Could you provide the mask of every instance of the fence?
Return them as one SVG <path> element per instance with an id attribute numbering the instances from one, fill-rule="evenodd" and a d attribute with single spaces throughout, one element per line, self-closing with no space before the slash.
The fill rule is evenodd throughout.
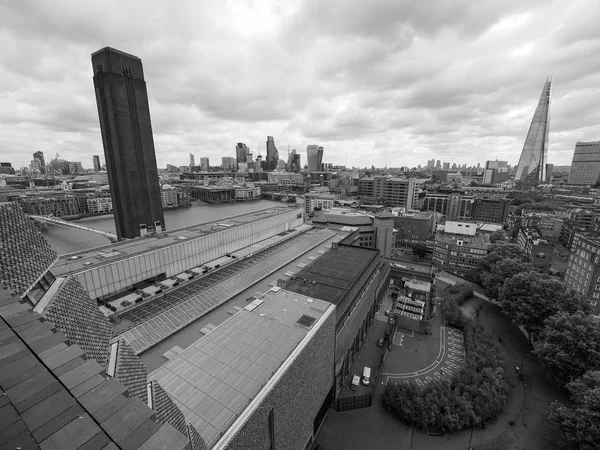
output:
<path id="1" fill-rule="evenodd" d="M 339 412 L 350 410 L 363 408 L 370 407 L 372 403 L 372 392 L 367 394 L 359 395 L 337 399 L 336 410 Z"/>

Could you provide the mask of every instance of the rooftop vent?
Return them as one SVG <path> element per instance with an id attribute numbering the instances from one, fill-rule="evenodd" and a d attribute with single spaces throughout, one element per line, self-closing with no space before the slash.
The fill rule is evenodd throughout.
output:
<path id="1" fill-rule="evenodd" d="M 296 322 L 299 325 L 310 329 L 315 322 L 316 318 L 306 315 L 302 315 L 300 319 Z"/>

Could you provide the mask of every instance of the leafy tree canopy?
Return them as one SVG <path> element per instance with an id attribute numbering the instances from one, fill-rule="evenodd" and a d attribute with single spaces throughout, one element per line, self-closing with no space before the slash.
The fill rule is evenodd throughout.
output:
<path id="1" fill-rule="evenodd" d="M 531 271 L 517 274 L 506 280 L 500 292 L 500 298 L 504 312 L 515 324 L 524 326 L 529 333 L 538 333 L 543 329 L 545 320 L 560 311 L 571 313 L 578 311 L 591 312 L 591 308 L 588 301 L 582 296 L 571 289 L 564 283 L 545 274 Z"/>
<path id="2" fill-rule="evenodd" d="M 532 263 L 523 261 L 524 258 L 513 258 L 509 257 L 509 258 L 499 260 L 492 265 L 489 271 L 480 273 L 480 283 L 487 291 L 489 296 L 495 299 L 498 299 L 500 295 L 500 291 L 506 280 L 520 273 L 529 272 L 534 272 L 537 270 Z"/>
<path id="3" fill-rule="evenodd" d="M 488 253 L 484 259 L 482 260 L 481 269 L 489 272 L 494 264 L 501 260 L 508 259 L 517 259 L 523 262 L 529 262 L 531 258 L 529 254 L 522 249 L 517 244 L 507 243 L 496 243 L 488 247 Z"/>
<path id="4" fill-rule="evenodd" d="M 413 254 L 421 258 L 424 258 L 427 254 L 427 250 L 428 250 L 426 245 L 427 244 L 420 242 L 412 244 L 412 248 Z"/>
<path id="5" fill-rule="evenodd" d="M 560 425 L 564 441 L 569 444 L 574 445 L 582 450 L 594 450 L 600 448 L 600 371 L 591 371 L 585 373 L 582 377 L 568 384 L 567 389 L 571 392 L 574 403 L 573 407 L 568 407 L 556 401 L 551 404 L 548 416 L 550 420 Z"/>
<path id="6" fill-rule="evenodd" d="M 548 319 L 543 330 L 540 334 L 533 353 L 537 356 L 541 364 L 548 369 L 552 378 L 559 383 L 563 385 L 591 370 L 600 370 L 600 327 L 597 320 L 587 312 L 579 311 L 571 314 L 562 310 Z"/>

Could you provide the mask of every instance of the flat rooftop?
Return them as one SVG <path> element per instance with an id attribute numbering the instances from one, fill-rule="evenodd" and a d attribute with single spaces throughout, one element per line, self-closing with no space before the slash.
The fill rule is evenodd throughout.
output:
<path id="1" fill-rule="evenodd" d="M 174 359 L 150 374 L 149 379 L 158 381 L 183 412 L 187 421 L 192 423 L 210 448 L 214 445 L 263 389 L 266 384 L 300 344 L 312 329 L 321 325 L 325 317 L 334 312 L 334 306 L 324 301 L 315 299 L 277 288 L 272 288 L 259 300 L 252 303 L 258 305 L 254 310 L 250 304 L 183 351 Z"/>
<path id="2" fill-rule="evenodd" d="M 364 272 L 374 259 L 379 257 L 379 251 L 375 249 L 347 246 L 340 246 L 336 249 L 331 249 L 320 258 L 301 270 L 291 282 L 286 286 L 287 290 L 311 297 L 325 300 L 337 306 L 338 311 L 337 316 L 341 317 L 352 299 L 345 298 L 347 293 Z"/>
<path id="3" fill-rule="evenodd" d="M 155 236 L 139 238 L 124 241 L 61 256 L 52 268 L 54 276 L 65 276 L 87 270 L 97 265 L 102 265 L 119 260 L 129 258 L 135 255 L 179 244 L 186 240 L 192 240 L 230 228 L 242 225 L 262 219 L 289 212 L 293 208 L 286 206 L 280 206 L 228 218 L 168 231 Z M 302 208 L 296 208 L 301 212 Z"/>

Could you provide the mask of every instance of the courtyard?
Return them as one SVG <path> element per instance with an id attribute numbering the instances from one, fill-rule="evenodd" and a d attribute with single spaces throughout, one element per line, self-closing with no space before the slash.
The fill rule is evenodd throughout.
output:
<path id="1" fill-rule="evenodd" d="M 554 448 L 559 440 L 559 430 L 546 419 L 545 413 L 551 400 L 569 401 L 567 393 L 555 387 L 545 376 L 545 371 L 530 353 L 531 347 L 522 332 L 502 314 L 499 307 L 476 296 L 465 303 L 465 308 L 478 314 L 478 320 L 489 333 L 502 339 L 498 344 L 504 355 L 510 389 L 505 409 L 495 422 L 480 430 L 470 430 L 442 436 L 432 436 L 404 425 L 382 408 L 381 395 L 387 379 L 411 382 L 431 382 L 442 369 L 440 356 L 446 354 L 442 347 L 456 349 L 460 339 L 453 329 L 442 327 L 441 318 L 436 317 L 432 322 L 432 332 L 430 337 L 401 330 L 400 345 L 392 343 L 386 357 L 381 374 L 374 389 L 374 399 L 371 407 L 342 412 L 330 409 L 324 426 L 316 442 L 322 450 L 343 449 L 451 449 L 461 450 L 469 448 L 490 450 L 521 449 L 540 450 Z M 514 368 L 517 361 L 524 363 L 526 373 L 524 383 L 520 382 Z M 456 361 L 448 357 L 445 361 Z M 448 355 L 456 356 L 448 351 Z"/>

